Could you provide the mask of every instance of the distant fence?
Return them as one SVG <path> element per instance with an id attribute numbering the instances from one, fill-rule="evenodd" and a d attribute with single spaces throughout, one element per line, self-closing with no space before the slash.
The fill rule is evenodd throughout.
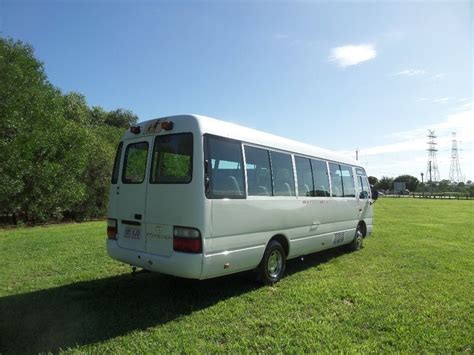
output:
<path id="1" fill-rule="evenodd" d="M 437 199 L 441 199 L 462 200 L 474 200 L 474 196 L 469 194 L 457 193 L 431 193 L 427 192 L 423 193 L 413 192 L 415 193 L 403 194 L 387 194 L 382 197 L 399 198 L 414 198 Z"/>

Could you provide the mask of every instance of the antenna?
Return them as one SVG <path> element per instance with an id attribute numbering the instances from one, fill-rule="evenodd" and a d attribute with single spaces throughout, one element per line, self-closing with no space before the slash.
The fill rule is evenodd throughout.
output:
<path id="1" fill-rule="evenodd" d="M 437 137 L 434 130 L 428 130 L 427 138 L 429 139 L 428 144 L 428 156 L 426 176 L 427 176 L 430 182 L 440 182 L 440 177 L 438 168 L 437 157 L 437 153 L 438 149 L 436 147 L 437 143 L 434 141 Z"/>
<path id="2" fill-rule="evenodd" d="M 461 171 L 460 163 L 459 158 L 458 142 L 456 139 L 456 132 L 452 132 L 452 139 L 451 160 L 449 178 L 451 182 L 452 183 L 456 183 L 463 182 L 464 180 Z"/>

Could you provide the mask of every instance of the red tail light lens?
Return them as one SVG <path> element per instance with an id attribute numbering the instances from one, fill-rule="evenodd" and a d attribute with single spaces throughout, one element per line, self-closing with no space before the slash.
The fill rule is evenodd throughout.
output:
<path id="1" fill-rule="evenodd" d="M 117 238 L 117 220 L 115 219 L 108 219 L 107 222 L 107 235 L 108 239 L 112 240 L 116 240 Z"/>
<path id="2" fill-rule="evenodd" d="M 174 227 L 173 236 L 173 250 L 176 251 L 190 253 L 202 253 L 202 239 L 199 230 L 193 228 L 179 227 Z"/>

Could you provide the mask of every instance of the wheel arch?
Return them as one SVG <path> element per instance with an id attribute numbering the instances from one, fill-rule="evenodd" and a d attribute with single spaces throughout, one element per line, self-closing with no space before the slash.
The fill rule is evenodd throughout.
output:
<path id="1" fill-rule="evenodd" d="M 366 237 L 367 233 L 367 228 L 366 224 L 364 220 L 360 220 L 357 227 L 360 228 L 360 229 L 362 233 L 364 238 Z"/>
<path id="2" fill-rule="evenodd" d="M 282 246 L 285 252 L 285 258 L 287 258 L 289 254 L 290 249 L 290 245 L 287 237 L 283 234 L 277 234 L 273 236 L 272 236 L 268 242 L 265 248 L 266 249 L 269 243 L 274 240 L 279 242 Z"/>

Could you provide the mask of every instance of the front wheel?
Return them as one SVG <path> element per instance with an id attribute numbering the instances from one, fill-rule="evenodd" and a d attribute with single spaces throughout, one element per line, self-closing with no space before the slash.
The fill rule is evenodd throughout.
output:
<path id="1" fill-rule="evenodd" d="M 359 225 L 356 230 L 356 232 L 354 238 L 352 242 L 348 244 L 348 247 L 350 251 L 357 251 L 363 248 L 363 238 L 364 240 L 363 234 Z"/>
<path id="2" fill-rule="evenodd" d="M 284 249 L 278 241 L 274 240 L 268 244 L 261 262 L 259 266 L 259 278 L 264 284 L 268 285 L 272 285 L 277 282 L 281 279 L 284 273 L 286 266 L 286 257 Z"/>

